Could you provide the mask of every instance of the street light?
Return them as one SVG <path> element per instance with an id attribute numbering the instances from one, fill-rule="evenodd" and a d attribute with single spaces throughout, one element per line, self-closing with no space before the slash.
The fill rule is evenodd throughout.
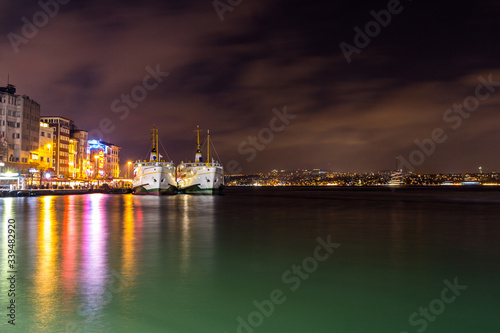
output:
<path id="1" fill-rule="evenodd" d="M 129 161 L 127 163 L 127 177 L 125 178 L 129 178 L 129 170 L 130 166 L 132 163 L 133 162 Z"/>

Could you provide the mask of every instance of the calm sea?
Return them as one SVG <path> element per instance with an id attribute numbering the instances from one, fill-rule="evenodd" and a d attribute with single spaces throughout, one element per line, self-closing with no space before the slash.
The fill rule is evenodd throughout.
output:
<path id="1" fill-rule="evenodd" d="M 404 332 L 500 332 L 499 310 L 500 306 L 500 191 L 471 189 L 400 189 L 250 188 L 226 188 L 223 196 L 195 196 L 145 197 L 126 195 L 51 196 L 28 198 L 0 198 L 0 332 L 236 332 L 240 333 L 281 332 L 399 333 Z"/>

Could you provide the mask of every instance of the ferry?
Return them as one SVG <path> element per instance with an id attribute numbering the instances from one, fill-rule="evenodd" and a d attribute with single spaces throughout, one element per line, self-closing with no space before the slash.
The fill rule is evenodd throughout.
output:
<path id="1" fill-rule="evenodd" d="M 224 188 L 223 166 L 217 161 L 213 159 L 210 162 L 210 134 L 207 130 L 207 153 L 206 160 L 203 160 L 200 145 L 200 133 L 201 131 L 198 126 L 196 131 L 197 135 L 197 148 L 194 161 L 187 162 L 183 162 L 177 166 L 177 187 L 180 193 L 193 194 L 220 194 Z"/>
<path id="2" fill-rule="evenodd" d="M 388 186 L 403 186 L 404 184 L 404 175 L 401 169 L 398 171 L 392 172 L 391 175 L 390 179 L 387 183 Z"/>
<path id="3" fill-rule="evenodd" d="M 176 171 L 174 163 L 161 160 L 161 156 L 158 151 L 158 130 L 153 125 L 152 134 L 152 148 L 149 161 L 144 160 L 144 161 L 139 160 L 134 163 L 133 193 L 139 195 L 171 195 L 177 193 Z"/>

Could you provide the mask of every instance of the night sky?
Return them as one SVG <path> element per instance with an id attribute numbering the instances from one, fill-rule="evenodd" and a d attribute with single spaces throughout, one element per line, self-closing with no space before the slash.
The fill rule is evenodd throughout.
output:
<path id="1" fill-rule="evenodd" d="M 57 13 L 49 6 L 52 16 L 41 14 L 43 9 L 36 1 L 0 1 L 0 85 L 6 85 L 8 73 L 19 94 L 26 94 L 41 104 L 42 115 L 60 115 L 74 120 L 78 126 L 122 147 L 120 155 L 122 163 L 146 157 L 150 146 L 150 129 L 154 122 L 160 130 L 160 137 L 170 157 L 177 163 L 193 158 L 196 125 L 210 130 L 217 151 L 224 165 L 234 159 L 230 172 L 266 172 L 273 169 L 320 168 L 335 171 L 365 172 L 395 168 L 396 155 L 410 161 L 417 172 L 477 172 L 479 165 L 486 171 L 500 171 L 499 132 L 500 83 L 479 87 L 480 79 L 500 82 L 500 4 L 496 1 L 407 1 L 325 1 L 233 0 L 218 1 L 219 14 L 210 0 L 154 1 L 60 1 Z M 368 24 L 375 19 L 372 13 L 388 9 L 393 11 L 388 24 Z M 367 23 L 371 37 L 355 39 L 357 26 L 364 34 Z M 249 136 L 258 137 L 260 132 L 265 142 L 257 141 L 259 150 L 252 148 Z M 285 124 L 272 119 L 285 110 L 290 115 Z M 459 112 L 452 107 L 465 103 L 474 111 Z M 340 46 L 350 44 L 349 63 Z M 39 31 L 28 30 L 28 23 L 37 23 Z M 121 100 L 133 92 L 140 99 Z M 415 140 L 429 143 L 424 149 L 418 147 Z M 158 81 L 145 75 L 156 70 Z M 430 145 L 433 136 L 441 142 Z"/>

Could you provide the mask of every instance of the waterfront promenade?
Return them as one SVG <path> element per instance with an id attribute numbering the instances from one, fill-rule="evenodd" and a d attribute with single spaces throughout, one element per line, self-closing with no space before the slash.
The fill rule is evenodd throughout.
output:
<path id="1" fill-rule="evenodd" d="M 32 189 L 20 190 L 4 191 L 0 191 L 0 197 L 30 197 L 35 196 L 58 195 L 69 195 L 90 194 L 94 193 L 117 194 L 124 194 L 131 193 L 131 188 L 95 188 L 93 189 Z"/>

